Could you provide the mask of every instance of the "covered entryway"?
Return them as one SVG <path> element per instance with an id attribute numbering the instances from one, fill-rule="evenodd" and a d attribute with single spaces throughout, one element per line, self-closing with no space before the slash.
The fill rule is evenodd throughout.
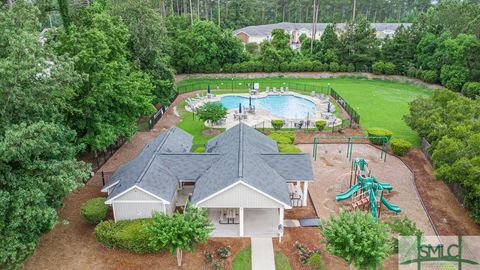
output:
<path id="1" fill-rule="evenodd" d="M 245 236 L 254 237 L 279 237 L 279 225 L 281 221 L 283 225 L 283 216 L 279 217 L 281 211 L 283 215 L 283 209 L 282 210 L 275 208 L 265 208 L 261 209 L 244 209 L 244 232 Z"/>
<path id="2" fill-rule="evenodd" d="M 248 237 L 279 237 L 279 224 L 283 224 L 284 211 L 283 208 L 249 208 L 245 209 L 239 208 L 208 208 L 208 215 L 215 227 L 215 228 L 211 235 L 213 237 L 237 237 L 241 236 Z"/>

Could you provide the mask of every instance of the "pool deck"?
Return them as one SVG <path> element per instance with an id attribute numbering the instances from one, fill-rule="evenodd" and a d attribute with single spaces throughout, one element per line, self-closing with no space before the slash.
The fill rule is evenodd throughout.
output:
<path id="1" fill-rule="evenodd" d="M 257 94 L 241 93 L 217 95 L 213 95 L 209 97 L 206 96 L 196 99 L 195 104 L 195 108 L 209 102 L 219 102 L 222 97 L 231 96 L 238 96 L 248 98 L 252 97 L 252 99 L 263 98 L 271 95 L 282 96 L 294 96 L 308 100 L 315 104 L 315 112 L 307 118 L 296 118 L 298 119 L 287 118 L 272 114 L 270 111 L 263 109 L 256 108 L 255 113 L 246 113 L 246 119 L 240 120 L 244 123 L 250 126 L 254 126 L 260 128 L 271 128 L 271 120 L 280 119 L 285 121 L 284 128 L 294 128 L 296 123 L 302 120 L 305 122 L 309 119 L 310 123 L 310 127 L 314 127 L 314 121 L 323 120 L 327 121 L 327 126 L 340 125 L 341 123 L 332 112 L 328 114 L 328 106 L 329 100 L 327 95 L 322 99 L 317 97 L 313 97 L 302 95 L 291 91 L 283 94 L 277 93 L 271 93 L 261 92 Z M 239 111 L 236 109 L 230 109 L 223 124 L 219 125 L 206 122 L 205 125 L 210 127 L 219 128 L 224 128 L 228 129 L 238 124 L 239 120 L 233 116 Z M 187 110 L 191 111 L 192 107 L 186 106 Z M 336 109 L 332 104 L 331 109 Z"/>

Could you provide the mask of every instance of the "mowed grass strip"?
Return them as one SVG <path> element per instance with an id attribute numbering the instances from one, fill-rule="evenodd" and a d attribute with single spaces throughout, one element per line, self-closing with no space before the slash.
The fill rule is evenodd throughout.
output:
<path id="1" fill-rule="evenodd" d="M 180 87 L 187 85 L 198 85 L 205 90 L 210 83 L 212 91 L 219 88 L 221 93 L 228 92 L 233 88 L 235 92 L 243 91 L 247 91 L 246 83 L 260 82 L 261 91 L 268 87 L 285 87 L 289 86 L 291 90 L 304 94 L 309 95 L 312 88 L 306 87 L 300 87 L 294 84 L 304 84 L 318 86 L 330 86 L 336 90 L 361 116 L 361 125 L 363 129 L 371 127 L 381 127 L 391 130 L 394 134 L 394 138 L 399 138 L 407 140 L 417 146 L 420 144 L 420 139 L 416 133 L 407 126 L 403 119 L 404 115 L 408 114 L 409 110 L 409 103 L 419 96 L 427 96 L 432 94 L 432 90 L 412 83 L 408 83 L 385 80 L 361 78 L 362 77 L 317 79 L 311 78 L 271 77 L 267 78 L 248 79 L 242 78 L 228 79 L 202 78 L 187 78 L 179 83 Z"/>

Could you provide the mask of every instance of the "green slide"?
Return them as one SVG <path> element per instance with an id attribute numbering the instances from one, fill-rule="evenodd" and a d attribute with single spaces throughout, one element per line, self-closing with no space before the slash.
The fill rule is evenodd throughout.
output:
<path id="1" fill-rule="evenodd" d="M 390 210 L 398 214 L 399 213 L 401 212 L 401 208 L 400 210 L 399 206 L 392 204 L 387 200 L 383 197 L 382 196 L 382 200 L 381 198 L 383 204 Z"/>
<path id="2" fill-rule="evenodd" d="M 337 194 L 336 196 L 336 200 L 339 201 L 344 200 L 350 197 L 359 189 L 360 189 L 360 185 L 358 183 L 354 185 L 349 189 L 343 193 Z"/>

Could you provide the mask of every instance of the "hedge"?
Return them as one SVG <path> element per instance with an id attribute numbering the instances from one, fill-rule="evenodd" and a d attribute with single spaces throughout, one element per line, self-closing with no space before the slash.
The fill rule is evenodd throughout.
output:
<path id="1" fill-rule="evenodd" d="M 391 143 L 392 152 L 396 155 L 401 156 L 403 156 L 408 153 L 412 146 L 413 145 L 409 142 L 405 140 L 401 139 L 392 139 L 390 143 Z"/>
<path id="2" fill-rule="evenodd" d="M 464 84 L 461 91 L 464 96 L 468 97 L 473 99 L 480 95 L 480 82 L 468 82 Z"/>
<path id="3" fill-rule="evenodd" d="M 322 131 L 325 127 L 327 123 L 327 122 L 323 120 L 318 120 L 320 121 L 316 121 L 315 124 L 315 125 L 319 131 Z"/>
<path id="4" fill-rule="evenodd" d="M 278 132 L 273 132 L 268 135 L 268 137 L 274 140 L 279 144 L 291 144 L 294 142 L 295 138 L 295 133 L 293 132 L 284 132 L 276 131 Z"/>
<path id="5" fill-rule="evenodd" d="M 377 137 L 387 137 L 387 139 L 389 142 L 393 134 L 392 132 L 386 129 L 382 128 L 368 128 L 366 131 L 368 136 Z M 369 138 L 370 141 L 374 144 L 378 145 L 382 145 L 383 143 L 384 142 L 382 138 Z"/>
<path id="6" fill-rule="evenodd" d="M 145 229 L 145 225 L 147 222 L 151 222 L 151 219 L 138 219 L 136 220 L 124 220 L 116 222 L 112 220 L 103 221 L 96 226 L 94 232 L 97 241 L 109 248 L 121 248 L 133 252 L 142 254 L 156 251 L 148 246 L 150 237 L 150 233 Z"/>
<path id="7" fill-rule="evenodd" d="M 93 224 L 97 224 L 103 220 L 105 219 L 108 210 L 108 206 L 105 203 L 106 198 L 100 197 L 98 198 L 94 198 L 89 200 L 82 205 L 80 211 L 81 209 L 81 215 L 85 218 L 88 223 Z"/>
<path id="8" fill-rule="evenodd" d="M 276 130 L 278 130 L 282 128 L 284 126 L 285 122 L 284 120 L 271 120 L 272 127 Z"/>
<path id="9" fill-rule="evenodd" d="M 293 153 L 302 152 L 299 148 L 292 144 L 279 144 L 278 146 L 279 152 Z"/>

